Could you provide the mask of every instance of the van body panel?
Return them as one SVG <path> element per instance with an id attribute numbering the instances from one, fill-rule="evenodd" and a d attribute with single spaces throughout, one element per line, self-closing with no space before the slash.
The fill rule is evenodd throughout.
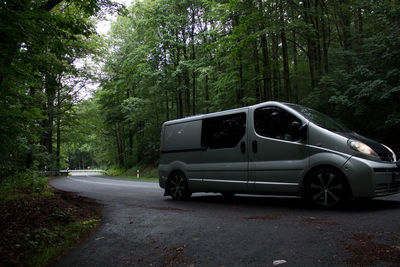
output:
<path id="1" fill-rule="evenodd" d="M 317 125 L 311 122 L 308 125 L 308 143 L 311 148 L 310 150 L 310 154 L 318 153 L 321 151 L 327 151 L 331 152 L 335 154 L 339 153 L 340 154 L 351 156 L 354 154 L 354 151 L 350 149 L 347 143 L 348 138 L 336 133 L 332 132 Z"/>
<path id="2" fill-rule="evenodd" d="M 245 114 L 245 123 L 243 136 L 239 139 L 234 147 L 222 148 L 208 148 L 201 153 L 200 161 L 203 166 L 203 172 L 202 174 L 205 191 L 210 192 L 222 192 L 226 191 L 243 192 L 247 192 L 248 174 L 248 168 L 247 137 L 246 127 L 248 123 L 248 108 L 243 109 L 237 109 L 233 112 L 224 112 L 221 117 L 238 114 Z M 204 116 L 204 119 L 213 118 L 209 116 Z M 243 147 L 244 145 L 244 151 L 242 151 Z"/>
<path id="3" fill-rule="evenodd" d="M 292 193 L 297 191 L 304 172 L 309 167 L 308 146 L 300 143 L 292 143 L 279 140 L 273 140 L 261 137 L 253 136 L 253 140 L 256 140 L 258 145 L 258 149 L 257 153 L 251 153 L 249 168 L 250 174 L 250 179 L 253 183 L 254 187 L 252 189 L 257 193 L 274 191 Z"/>
<path id="4" fill-rule="evenodd" d="M 353 196 L 360 198 L 367 198 L 390 195 L 400 190 L 400 178 L 399 174 L 400 170 L 395 163 L 389 163 L 378 162 L 356 157 L 351 157 L 346 163 L 343 168 L 343 171 L 347 177 L 352 177 L 348 180 L 353 191 Z"/>
<path id="5" fill-rule="evenodd" d="M 269 193 L 273 192 L 282 193 L 296 193 L 299 189 L 299 184 L 303 176 L 304 171 L 308 168 L 309 162 L 308 163 L 309 148 L 304 140 L 291 141 L 268 137 L 258 134 L 255 125 L 255 111 L 266 106 L 264 105 L 257 105 L 252 107 L 250 112 L 251 122 L 248 127 L 249 143 L 251 146 L 249 154 L 249 178 L 250 182 L 249 189 L 255 193 Z M 289 113 L 301 121 L 302 124 L 307 123 L 307 121 L 295 112 L 283 105 L 274 104 L 267 107 L 280 109 Z"/>
<path id="6" fill-rule="evenodd" d="M 309 167 L 310 169 L 323 165 L 328 166 L 332 166 L 340 170 L 341 170 L 343 166 L 352 155 L 353 153 L 349 147 L 348 149 L 347 141 L 348 139 L 342 136 L 322 128 L 310 122 L 308 126 L 309 158 Z"/>
<path id="7" fill-rule="evenodd" d="M 205 191 L 202 181 L 202 173 L 200 164 L 188 164 L 182 161 L 174 161 L 168 164 L 159 164 L 158 168 L 159 170 L 159 181 L 160 187 L 165 188 L 167 180 L 172 173 L 177 171 L 183 173 L 188 180 L 188 184 L 190 189 L 194 192 L 198 192 Z"/>
<path id="8" fill-rule="evenodd" d="M 209 192 L 232 191 L 243 192 L 247 191 L 248 173 L 248 161 L 246 155 L 242 155 L 240 151 L 237 149 L 224 149 L 217 151 L 208 151 L 203 154 L 203 171 L 202 176 L 205 190 Z"/>

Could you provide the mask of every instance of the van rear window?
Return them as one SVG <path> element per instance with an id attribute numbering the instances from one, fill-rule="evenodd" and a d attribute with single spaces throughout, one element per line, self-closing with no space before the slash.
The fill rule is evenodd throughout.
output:
<path id="1" fill-rule="evenodd" d="M 202 133 L 201 142 L 203 147 L 213 149 L 230 148 L 234 147 L 238 144 L 245 134 L 246 130 L 246 113 L 236 113 L 238 114 L 233 114 L 216 117 L 209 118 L 203 120 L 202 127 Z"/>
<path id="2" fill-rule="evenodd" d="M 168 151 L 192 149 L 200 149 L 200 134 L 201 120 L 196 120 L 187 122 L 168 125 L 166 125 L 164 134 L 163 147 L 162 146 L 163 151 Z"/>

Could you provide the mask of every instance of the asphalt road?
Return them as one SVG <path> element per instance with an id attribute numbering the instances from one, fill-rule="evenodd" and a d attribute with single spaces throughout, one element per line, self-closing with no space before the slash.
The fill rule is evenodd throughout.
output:
<path id="1" fill-rule="evenodd" d="M 307 207 L 300 198 L 290 197 L 256 196 L 238 195 L 228 200 L 217 194 L 193 194 L 192 200 L 181 202 L 163 196 L 163 191 L 156 183 L 108 178 L 104 176 L 94 174 L 74 173 L 75 175 L 52 180 L 51 185 L 61 190 L 77 192 L 81 195 L 93 198 L 105 205 L 101 226 L 88 240 L 80 244 L 52 265 L 57 266 L 257 266 L 272 266 L 279 259 L 284 266 L 311 266 L 342 265 L 366 262 L 381 265 L 398 265 L 396 253 L 400 254 L 400 194 L 370 201 L 351 201 L 344 207 L 333 210 L 323 210 Z"/>

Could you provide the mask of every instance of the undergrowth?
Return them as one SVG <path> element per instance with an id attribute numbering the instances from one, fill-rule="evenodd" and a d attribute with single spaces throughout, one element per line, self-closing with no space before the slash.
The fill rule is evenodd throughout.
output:
<path id="1" fill-rule="evenodd" d="M 120 178 L 125 178 L 130 179 L 149 181 L 158 181 L 158 168 L 152 165 L 138 165 L 126 170 L 126 169 L 119 167 L 114 166 L 108 169 L 107 168 L 108 175 Z M 139 169 L 139 179 L 137 177 L 137 172 Z"/>
<path id="2" fill-rule="evenodd" d="M 70 193 L 59 191 L 54 191 L 47 183 L 50 177 L 37 177 L 32 172 L 28 172 L 1 179 L 0 184 L 0 209 L 1 213 L 0 224 L 4 227 L 0 227 L 0 266 L 46 266 L 53 259 L 72 246 L 91 232 L 98 222 L 99 213 L 93 213 L 95 202 L 87 204 L 86 200 Z"/>
<path id="3" fill-rule="evenodd" d="M 88 234 L 96 225 L 99 220 L 96 217 L 88 220 L 68 223 L 68 224 L 55 224 L 52 229 L 45 228 L 39 229 L 34 232 L 34 236 L 28 236 L 25 245 L 31 246 L 32 254 L 27 256 L 25 263 L 30 266 L 43 266 L 44 264 L 49 262 L 64 251 L 71 247 L 84 236 Z"/>
<path id="4" fill-rule="evenodd" d="M 8 201 L 31 196 L 38 197 L 48 197 L 53 195 L 47 183 L 50 177 L 40 177 L 36 176 L 34 172 L 26 171 L 28 172 L 15 174 L 14 176 L 8 177 L 4 177 L 0 182 L 0 203 L 4 203 Z"/>

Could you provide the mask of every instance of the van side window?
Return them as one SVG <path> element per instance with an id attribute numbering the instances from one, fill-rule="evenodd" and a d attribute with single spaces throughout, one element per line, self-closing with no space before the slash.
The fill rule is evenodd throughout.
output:
<path id="1" fill-rule="evenodd" d="M 272 138 L 285 140 L 290 141 L 298 141 L 298 137 L 296 133 L 293 132 L 293 125 L 297 123 L 301 126 L 301 121 L 297 118 L 283 109 L 276 107 L 264 107 L 255 110 L 254 115 L 254 124 L 256 133 L 262 136 Z"/>
<path id="2" fill-rule="evenodd" d="M 201 140 L 202 146 L 210 149 L 229 148 L 235 147 L 238 144 L 245 134 L 246 130 L 246 113 L 238 113 L 236 114 L 228 115 L 204 119 L 202 125 L 202 135 Z"/>

